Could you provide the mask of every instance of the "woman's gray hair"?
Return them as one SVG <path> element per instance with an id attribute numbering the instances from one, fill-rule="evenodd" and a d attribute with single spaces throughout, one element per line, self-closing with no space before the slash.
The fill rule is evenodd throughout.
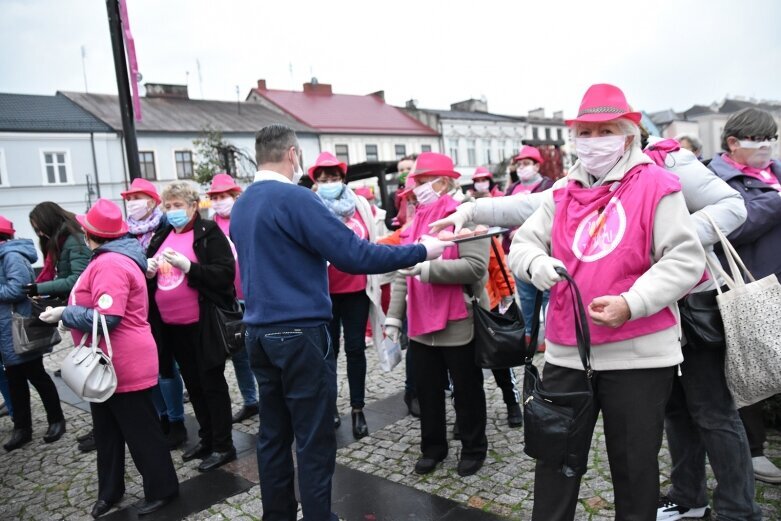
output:
<path id="1" fill-rule="evenodd" d="M 174 181 L 163 188 L 161 195 L 161 199 L 164 201 L 172 199 L 180 199 L 189 204 L 200 202 L 200 196 L 198 190 L 192 183 L 185 181 Z"/>
<path id="2" fill-rule="evenodd" d="M 674 139 L 680 143 L 684 140 L 688 141 L 694 149 L 694 152 L 698 152 L 702 150 L 702 143 L 698 137 L 692 134 L 681 134 L 677 136 Z"/>
<path id="3" fill-rule="evenodd" d="M 620 134 L 631 136 L 634 138 L 629 148 L 634 148 L 641 149 L 641 138 L 639 126 L 630 120 L 625 118 L 619 118 L 614 121 L 619 127 Z M 579 130 L 584 125 L 576 122 L 571 128 L 571 137 L 576 138 L 579 132 Z"/>
<path id="4" fill-rule="evenodd" d="M 729 137 L 734 137 L 740 140 L 750 137 L 769 137 L 776 136 L 778 128 L 773 116 L 769 112 L 759 109 L 750 107 L 741 110 L 732 115 L 727 121 L 723 129 L 721 136 L 721 146 L 724 151 L 729 152 L 729 147 L 727 141 Z"/>

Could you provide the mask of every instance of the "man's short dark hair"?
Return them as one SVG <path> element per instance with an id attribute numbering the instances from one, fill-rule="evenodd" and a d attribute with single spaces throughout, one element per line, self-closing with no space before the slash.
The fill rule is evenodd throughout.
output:
<path id="1" fill-rule="evenodd" d="M 295 132 L 290 128 L 284 125 L 274 124 L 262 128 L 255 136 L 256 160 L 258 165 L 269 163 L 277 163 L 282 161 L 290 147 L 294 147 L 299 150 L 299 144 Z"/>
<path id="2" fill-rule="evenodd" d="M 773 117 L 769 112 L 759 109 L 750 107 L 741 110 L 731 116 L 726 123 L 722 132 L 721 141 L 722 150 L 729 152 L 729 147 L 727 141 L 728 137 L 734 137 L 740 140 L 752 137 L 774 137 L 777 133 L 777 125 Z"/>

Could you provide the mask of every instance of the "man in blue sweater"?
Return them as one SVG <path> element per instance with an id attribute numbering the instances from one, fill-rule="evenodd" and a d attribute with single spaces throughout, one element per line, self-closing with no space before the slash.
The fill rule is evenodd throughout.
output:
<path id="1" fill-rule="evenodd" d="M 246 306 L 247 343 L 252 367 L 258 378 L 262 416 L 257 451 L 264 521 L 296 521 L 297 504 L 294 491 L 294 469 L 291 447 L 295 436 L 302 508 L 306 521 L 329 521 L 338 519 L 331 511 L 331 485 L 335 464 L 336 445 L 333 418 L 336 396 L 336 367 L 334 350 L 326 328 L 332 316 L 328 289 L 327 261 L 347 273 L 384 273 L 439 257 L 451 243 L 430 239 L 419 244 L 396 247 L 376 245 L 361 239 L 330 213 L 315 193 L 296 185 L 302 174 L 300 147 L 294 132 L 286 126 L 269 125 L 256 134 L 256 157 L 259 168 L 254 182 L 237 201 L 232 212 L 230 234 L 237 251 Z"/>

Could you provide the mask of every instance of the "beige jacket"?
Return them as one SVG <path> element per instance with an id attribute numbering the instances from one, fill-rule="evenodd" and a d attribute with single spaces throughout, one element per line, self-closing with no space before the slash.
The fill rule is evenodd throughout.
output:
<path id="1" fill-rule="evenodd" d="M 385 316 L 382 309 L 381 302 L 381 279 L 382 275 L 376 274 L 367 274 L 367 280 L 366 293 L 370 300 L 369 321 L 372 328 L 372 339 L 375 346 L 379 346 L 383 339 L 383 332 L 382 327 L 385 321 Z M 375 243 L 378 237 L 377 228 L 370 204 L 363 196 L 356 195 L 356 209 L 367 228 L 370 242 Z"/>
<path id="2" fill-rule="evenodd" d="M 639 278 L 628 291 L 622 294 L 628 305 L 633 319 L 652 315 L 667 307 L 678 317 L 677 300 L 687 293 L 701 278 L 705 266 L 703 249 L 698 238 L 681 191 L 661 198 L 655 213 L 652 248 L 648 253 L 652 264 L 648 271 Z M 594 345 L 592 351 L 592 367 L 596 370 L 642 369 L 674 366 L 682 361 L 680 338 L 680 326 L 676 326 L 664 330 L 625 341 Z M 558 181 L 552 189 L 542 193 L 542 204 L 517 232 L 510 250 L 509 261 L 512 271 L 524 281 L 531 282 L 530 266 L 537 257 L 550 255 L 551 230 L 555 206 L 552 191 L 563 186 L 570 180 L 577 180 L 584 186 L 591 186 L 594 182 L 577 161 L 567 177 Z M 546 340 L 545 362 L 573 369 L 583 369 L 577 350 L 570 346 L 559 345 Z M 628 171 L 636 165 L 652 161 L 634 146 L 605 177 L 605 184 L 621 180 Z"/>
<path id="3" fill-rule="evenodd" d="M 444 284 L 471 285 L 473 293 L 478 296 L 481 307 L 488 309 L 489 302 L 485 289 L 490 246 L 488 240 L 477 240 L 458 244 L 460 259 L 440 259 L 423 262 L 420 277 L 423 283 Z M 449 321 L 445 329 L 429 334 L 410 338 L 426 346 L 459 346 L 467 344 L 473 339 L 474 331 L 472 305 L 469 297 L 464 292 L 464 297 L 469 315 L 465 320 Z M 400 327 L 406 314 L 407 278 L 399 275 L 392 282 L 391 299 L 385 324 Z"/>

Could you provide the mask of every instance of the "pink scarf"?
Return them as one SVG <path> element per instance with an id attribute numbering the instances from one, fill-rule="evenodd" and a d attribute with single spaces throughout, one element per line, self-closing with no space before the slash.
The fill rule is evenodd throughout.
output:
<path id="1" fill-rule="evenodd" d="M 407 305 L 408 335 L 414 337 L 439 331 L 446 328 L 448 321 L 463 320 L 469 316 L 464 299 L 462 285 L 458 284 L 440 284 L 424 283 L 414 277 L 407 277 Z M 416 243 L 420 237 L 429 233 L 429 223 L 445 217 L 453 212 L 459 204 L 450 195 L 443 195 L 434 203 L 416 208 L 415 214 L 408 228 L 401 234 L 402 244 Z M 458 246 L 445 249 L 442 259 L 459 259 Z"/>

